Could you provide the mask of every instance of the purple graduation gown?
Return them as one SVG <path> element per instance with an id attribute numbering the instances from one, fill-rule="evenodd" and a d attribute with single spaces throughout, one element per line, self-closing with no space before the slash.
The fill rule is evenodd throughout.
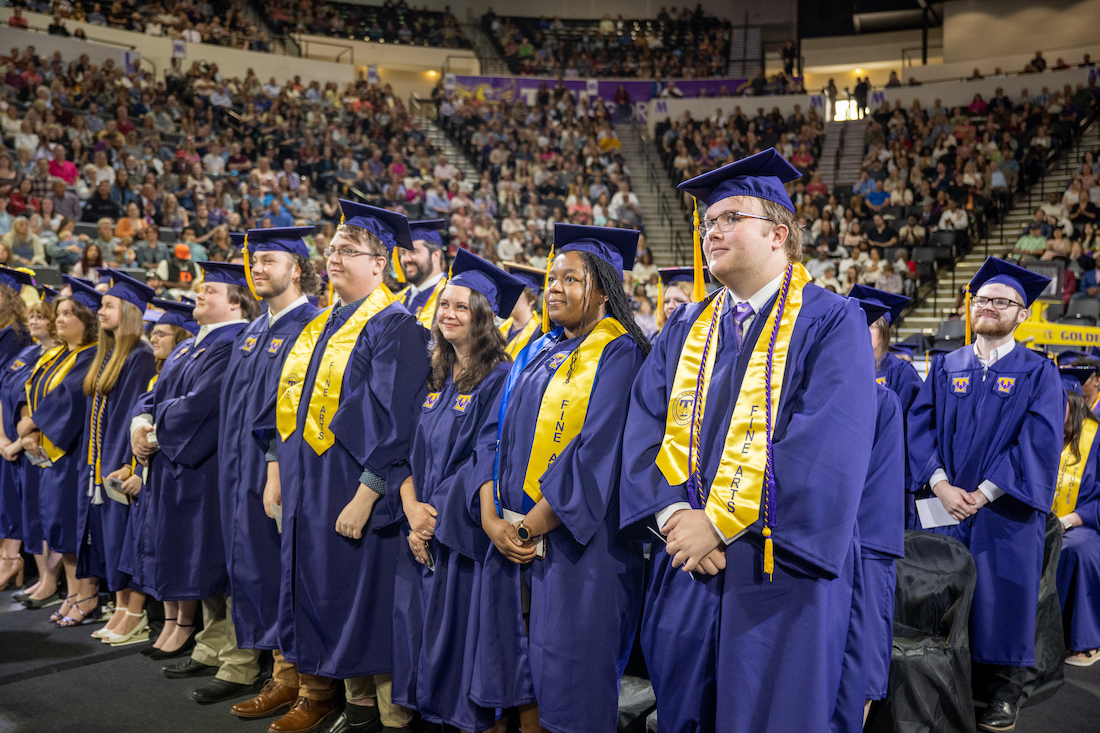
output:
<path id="1" fill-rule="evenodd" d="M 33 496 L 28 496 L 23 485 L 25 459 L 21 451 L 14 461 L 0 460 L 0 539 L 23 539 L 26 551 L 36 554 L 41 553 L 42 536 L 41 521 L 38 511 L 37 484 L 33 487 Z M 42 350 L 36 343 L 24 349 L 6 364 L 0 374 L 0 403 L 3 409 L 3 432 L 11 440 L 18 440 L 17 425 L 19 421 L 20 406 L 26 402 L 25 383 Z"/>
<path id="2" fill-rule="evenodd" d="M 900 403 L 902 421 L 904 430 L 909 410 L 916 398 L 922 385 L 922 380 L 913 365 L 891 354 L 886 354 L 878 366 L 876 377 L 879 384 L 891 390 L 897 396 Z M 908 460 L 904 460 L 904 479 L 907 492 L 905 498 L 905 527 L 910 529 L 916 527 L 915 492 L 921 487 L 913 485 Z"/>
<path id="3" fill-rule="evenodd" d="M 794 326 L 773 442 L 776 487 L 775 570 L 772 580 L 762 574 L 763 546 L 760 521 L 726 549 L 726 568 L 715 577 L 671 567 L 671 558 L 660 544 L 654 544 L 640 638 L 657 699 L 660 733 L 827 730 L 836 707 L 859 562 L 857 512 L 867 475 L 875 432 L 876 408 L 873 357 L 865 316 L 857 304 L 811 284 L 804 287 L 802 308 Z M 679 308 L 664 328 L 632 389 L 624 452 L 621 496 L 622 526 L 643 541 L 652 541 L 656 513 L 675 503 L 689 501 L 685 484 L 670 486 L 654 462 L 661 446 L 672 382 L 687 333 L 706 303 Z M 706 481 L 716 475 L 737 395 L 749 360 L 749 349 L 737 353 L 731 316 L 723 320 L 701 431 L 701 472 Z M 774 296 L 751 324 L 744 343 L 754 343 L 775 303 Z"/>
<path id="4" fill-rule="evenodd" d="M 1067 649 L 1078 652 L 1100 649 L 1100 487 L 1098 469 L 1100 446 L 1100 432 L 1089 449 L 1083 474 L 1075 511 L 1085 524 L 1065 531 L 1057 573 L 1057 585 L 1062 609 Z"/>
<path id="5" fill-rule="evenodd" d="M 78 515 L 79 472 L 86 459 L 84 439 L 86 430 L 86 415 L 87 399 L 83 392 L 83 379 L 96 353 L 93 347 L 78 354 L 72 368 L 52 391 L 45 393 L 46 384 L 66 358 L 65 353 L 56 359 L 50 367 L 41 371 L 35 380 L 34 389 L 38 397 L 38 406 L 32 413 L 32 418 L 43 435 L 66 454 L 47 468 L 38 468 L 28 465 L 28 471 L 38 471 L 40 508 L 44 535 L 48 546 L 55 552 L 76 554 L 79 546 Z"/>
<path id="6" fill-rule="evenodd" d="M 329 424 L 336 440 L 320 457 L 304 439 L 303 427 L 308 411 L 308 401 L 327 342 L 354 312 L 351 308 L 330 315 L 306 373 L 295 432 L 277 446 L 282 495 L 283 529 L 281 537 L 282 567 L 278 644 L 283 655 L 304 673 L 339 679 L 389 673 L 392 665 L 393 597 L 397 556 L 403 541 L 395 522 L 401 505 L 398 488 L 410 471 L 405 462 L 410 449 L 429 370 L 426 342 L 428 334 L 400 303 L 393 303 L 372 317 L 361 332 L 343 376 L 340 403 Z M 337 517 L 356 493 L 364 467 L 385 480 L 387 492 L 376 504 L 359 540 L 341 536 L 335 530 Z M 276 395 L 272 395 L 256 427 L 260 437 L 274 437 Z"/>
<path id="7" fill-rule="evenodd" d="M 838 712 L 833 730 L 849 730 L 849 721 L 862 722 L 862 712 L 865 700 L 878 700 L 886 697 L 893 636 L 893 617 L 896 577 L 895 560 L 904 556 L 904 465 L 905 461 L 902 412 L 897 396 L 887 387 L 879 385 L 877 391 L 877 416 L 874 446 L 857 517 L 860 540 L 860 572 L 848 635 Z M 861 725 L 852 730 L 859 732 Z"/>
<path id="8" fill-rule="evenodd" d="M 942 467 L 950 483 L 971 492 L 987 479 L 1007 493 L 965 521 L 932 530 L 958 539 L 970 549 L 978 571 L 971 617 L 971 648 L 974 661 L 993 665 L 1034 666 L 1035 623 L 1045 540 L 1045 515 L 1050 511 L 1062 447 L 1066 400 L 1055 363 L 1019 345 L 990 366 L 983 382 L 983 367 L 969 346 L 937 358 L 908 416 L 908 450 L 914 484 L 927 484 L 935 470 Z"/>
<path id="9" fill-rule="evenodd" d="M 434 572 L 416 561 L 405 541 L 399 552 L 394 598 L 392 698 L 395 703 L 420 712 L 424 720 L 469 731 L 481 731 L 493 726 L 496 710 L 479 706 L 470 699 L 478 625 L 478 603 L 484 557 L 490 543 L 479 522 L 466 511 L 466 494 L 473 468 L 474 451 L 481 428 L 496 406 L 498 395 L 512 363 L 502 362 L 460 403 L 460 394 L 450 379 L 436 398 L 424 402 L 409 461 L 418 500 L 431 505 L 437 512 L 435 535 L 430 551 L 434 557 Z"/>
<path id="10" fill-rule="evenodd" d="M 223 593 L 228 585 L 218 497 L 218 425 L 222 382 L 234 341 L 246 324 L 230 324 L 210 331 L 202 341 L 173 352 L 176 363 L 162 374 L 154 388 L 151 409 L 160 449 L 149 460 L 148 482 L 140 495 L 147 500 L 137 561 L 140 565 L 138 576 L 144 590 L 162 601 L 201 600 Z"/>
<path id="11" fill-rule="evenodd" d="M 471 696 L 481 706 L 504 708 L 537 701 L 541 726 L 556 733 L 614 730 L 617 718 L 619 682 L 634 639 L 642 596 L 643 565 L 640 547 L 618 538 L 618 497 L 621 456 L 628 401 L 627 387 L 632 383 L 645 356 L 629 334 L 611 341 L 603 351 L 582 430 L 561 452 L 540 479 L 542 493 L 563 524 L 546 536 L 546 558 L 530 562 L 521 579 L 521 567 L 506 559 L 491 543 L 485 556 L 479 609 L 480 619 Z M 474 477 L 467 485 L 470 516 L 480 517 L 480 506 L 475 500 L 480 486 L 494 477 L 494 462 L 498 462 L 502 507 L 525 514 L 530 502 L 522 487 L 532 449 L 537 417 L 543 396 L 556 367 L 555 356 L 571 354 L 581 340 L 564 338 L 560 327 L 525 349 L 513 371 L 533 353 L 525 368 L 509 377 L 516 381 L 507 403 L 497 452 L 499 405 L 494 409 L 479 436 Z M 530 582 L 529 637 L 522 617 L 521 586 Z"/>
<path id="12" fill-rule="evenodd" d="M 267 476 L 266 452 L 253 436 L 253 427 L 267 400 L 277 391 L 279 378 L 286 355 L 304 326 L 317 314 L 318 308 L 304 302 L 292 311 L 283 314 L 271 328 L 265 312 L 242 331 L 233 345 L 222 383 L 218 458 L 222 529 L 229 580 L 233 622 L 239 649 L 277 649 L 277 616 L 280 588 L 280 541 L 276 523 L 265 514 L 262 500 Z"/>
<path id="13" fill-rule="evenodd" d="M 121 504 L 109 498 L 101 487 L 91 489 L 91 467 L 88 462 L 87 442 L 91 440 L 91 424 L 93 397 L 88 397 L 86 411 L 88 422 L 79 478 L 78 505 L 78 535 L 81 539 L 77 565 L 77 576 L 81 578 L 104 578 L 109 591 L 115 592 L 128 588 L 132 579 L 119 569 L 131 506 Z M 146 389 L 151 378 L 155 373 L 155 358 L 148 344 L 139 343 L 129 355 L 124 363 L 117 382 L 102 405 L 100 458 L 101 476 L 104 482 L 109 474 L 127 464 L 130 456 L 130 425 L 132 409 Z M 102 503 L 94 504 L 94 493 L 98 493 Z"/>

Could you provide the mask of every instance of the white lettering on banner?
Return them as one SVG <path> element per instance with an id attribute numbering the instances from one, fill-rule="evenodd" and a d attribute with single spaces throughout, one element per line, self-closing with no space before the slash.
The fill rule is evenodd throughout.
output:
<path id="1" fill-rule="evenodd" d="M 520 94 L 523 96 L 525 103 L 529 106 L 534 106 L 536 102 L 538 90 L 533 88 L 525 88 L 520 90 Z"/>
<path id="2" fill-rule="evenodd" d="M 444 87 L 446 91 L 454 91 L 456 84 L 456 75 L 453 73 L 446 73 L 444 77 Z"/>

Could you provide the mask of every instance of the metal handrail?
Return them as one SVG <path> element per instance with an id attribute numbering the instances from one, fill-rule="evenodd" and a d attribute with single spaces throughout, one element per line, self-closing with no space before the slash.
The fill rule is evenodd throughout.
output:
<path id="1" fill-rule="evenodd" d="M 640 126 L 636 125 L 630 125 L 634 131 L 646 168 L 647 182 L 657 197 L 658 216 L 669 231 L 674 257 L 678 263 L 684 262 L 685 258 L 684 250 L 685 246 L 683 235 L 664 194 L 668 180 L 650 158 L 648 147 L 648 143 L 641 133 Z"/>
<path id="2" fill-rule="evenodd" d="M 343 49 L 333 60 L 336 63 L 340 63 L 345 53 L 349 54 L 349 61 L 347 62 L 354 66 L 354 47 L 346 44 L 312 39 L 306 39 L 303 34 L 296 38 L 292 34 L 285 36 L 273 36 L 273 39 L 277 38 L 284 41 L 284 51 L 287 47 L 286 40 L 290 40 L 295 45 L 298 50 L 298 54 L 292 54 L 288 53 L 285 55 L 294 55 L 307 58 L 309 57 L 309 45 L 313 44 L 333 47 Z"/>

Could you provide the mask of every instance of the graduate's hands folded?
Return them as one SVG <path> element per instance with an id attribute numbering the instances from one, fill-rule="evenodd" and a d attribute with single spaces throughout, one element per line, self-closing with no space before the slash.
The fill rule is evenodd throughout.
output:
<path id="1" fill-rule="evenodd" d="M 41 459 L 45 457 L 45 455 L 41 448 L 39 441 L 39 434 L 35 431 L 21 438 L 21 442 L 24 450 L 29 454 Z"/>
<path id="2" fill-rule="evenodd" d="M 990 503 L 988 497 L 980 490 L 976 490 L 972 492 L 969 492 L 969 496 L 972 501 L 973 509 L 975 513 L 981 508 Z"/>
<path id="3" fill-rule="evenodd" d="M 37 430 L 37 428 L 32 418 L 28 416 L 20 419 L 17 425 L 17 433 L 20 438 L 27 436 Z"/>
<path id="4" fill-rule="evenodd" d="M 147 436 L 154 428 L 150 425 L 142 425 L 135 430 L 131 439 L 131 447 L 134 455 L 144 462 L 157 450 L 157 447 L 147 441 Z"/>
<path id="5" fill-rule="evenodd" d="M 672 558 L 672 567 L 682 567 L 685 572 L 703 571 L 713 575 L 725 566 L 723 553 L 720 567 L 716 566 L 711 554 L 720 549 L 724 549 L 722 540 L 704 510 L 685 509 L 677 512 L 667 521 L 662 529 L 666 536 L 666 550 Z"/>
<path id="6" fill-rule="evenodd" d="M 122 492 L 133 497 L 137 496 L 140 492 L 143 485 L 142 478 L 135 474 L 124 480 L 121 486 Z"/>
<path id="7" fill-rule="evenodd" d="M 436 524 L 437 510 L 429 504 L 413 500 L 405 503 L 404 510 L 410 526 L 410 536 L 418 539 L 422 542 L 426 541 L 433 537 Z"/>
<path id="8" fill-rule="evenodd" d="M 519 538 L 515 525 L 501 518 L 493 516 L 488 519 L 488 524 L 483 516 L 483 529 L 499 552 L 511 561 L 517 564 L 525 564 L 533 561 L 536 557 L 537 539 L 530 543 L 523 543 Z"/>
<path id="9" fill-rule="evenodd" d="M 368 521 L 374 505 L 380 495 L 365 485 L 359 483 L 359 488 L 355 496 L 345 507 L 341 512 L 336 521 L 336 531 L 341 535 L 353 539 L 358 539 L 362 538 L 362 532 Z"/>
<path id="10" fill-rule="evenodd" d="M 423 565 L 427 565 L 427 543 L 418 538 L 414 533 L 410 532 L 407 539 L 411 551 L 417 562 Z"/>
<path id="11" fill-rule="evenodd" d="M 979 491 L 971 493 L 950 484 L 946 480 L 942 480 L 933 487 L 933 493 L 939 498 L 950 516 L 958 521 L 963 521 L 977 512 L 979 505 L 977 505 L 973 494 L 979 494 L 984 501 L 984 495 Z"/>
<path id="12" fill-rule="evenodd" d="M 16 441 L 11 441 L 0 451 L 0 455 L 6 460 L 10 461 L 14 461 L 23 450 L 23 446 L 21 440 L 14 440 Z"/>
<path id="13" fill-rule="evenodd" d="M 124 466 L 108 474 L 107 479 L 117 479 L 120 481 L 124 482 L 131 477 L 132 473 L 130 466 Z"/>

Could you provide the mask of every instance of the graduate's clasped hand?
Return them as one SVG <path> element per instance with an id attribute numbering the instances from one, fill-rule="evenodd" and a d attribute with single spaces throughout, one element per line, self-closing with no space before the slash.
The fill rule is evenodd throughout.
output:
<path id="1" fill-rule="evenodd" d="M 963 489 L 951 485 L 945 480 L 939 482 L 933 489 L 934 494 L 939 497 L 944 507 L 951 517 L 959 521 L 963 521 L 973 515 L 988 502 L 988 498 L 979 489 L 969 493 Z"/>
<path id="2" fill-rule="evenodd" d="M 680 567 L 687 572 L 701 571 L 711 575 L 716 575 L 725 568 L 725 547 L 705 511 L 685 509 L 677 512 L 666 522 L 662 530 L 666 535 L 666 550 L 672 558 L 672 567 Z"/>
<path id="3" fill-rule="evenodd" d="M 493 516 L 487 525 L 483 516 L 483 528 L 496 548 L 508 559 L 517 564 L 525 564 L 533 561 L 536 557 L 537 546 L 539 538 L 534 537 L 526 543 L 519 539 L 517 528 L 519 523 L 514 524 L 504 519 Z"/>
<path id="4" fill-rule="evenodd" d="M 360 539 L 364 528 L 368 521 L 374 505 L 380 495 L 360 482 L 356 494 L 341 512 L 337 519 L 335 527 L 337 533 L 351 539 Z"/>
<path id="5" fill-rule="evenodd" d="M 429 504 L 417 501 L 407 502 L 404 508 L 410 527 L 408 542 L 415 559 L 422 564 L 428 564 L 427 544 L 434 535 L 437 513 L 436 509 Z"/>

